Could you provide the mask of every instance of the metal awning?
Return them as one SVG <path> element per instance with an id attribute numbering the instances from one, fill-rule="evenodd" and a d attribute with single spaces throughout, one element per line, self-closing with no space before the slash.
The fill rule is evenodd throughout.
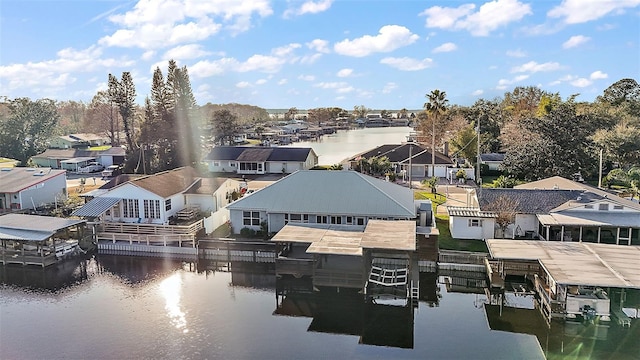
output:
<path id="1" fill-rule="evenodd" d="M 97 217 L 101 215 L 112 207 L 116 204 L 121 200 L 120 198 L 104 197 L 98 197 L 91 200 L 83 206 L 75 211 L 71 214 L 72 216 L 91 217 Z"/>
<path id="2" fill-rule="evenodd" d="M 564 212 L 562 213 L 538 214 L 537 217 L 540 223 L 544 226 L 562 225 L 567 226 L 588 226 L 611 227 L 631 227 L 635 228 L 639 227 L 640 221 L 640 216 L 636 213 L 626 213 L 622 212 L 618 213 L 579 212 Z"/>
<path id="3" fill-rule="evenodd" d="M 23 229 L 16 229 L 0 227 L 0 240 L 26 241 L 43 241 L 54 235 L 54 232 Z"/>

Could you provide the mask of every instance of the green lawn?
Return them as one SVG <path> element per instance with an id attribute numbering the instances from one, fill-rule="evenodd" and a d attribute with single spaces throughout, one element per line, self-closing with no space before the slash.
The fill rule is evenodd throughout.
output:
<path id="1" fill-rule="evenodd" d="M 449 229 L 449 216 L 446 214 L 437 214 L 437 206 L 444 204 L 447 201 L 445 195 L 441 194 L 434 194 L 428 191 L 414 191 L 414 198 L 418 200 L 423 199 L 428 199 L 432 201 L 433 209 L 434 213 L 436 213 L 436 225 L 440 233 L 438 240 L 440 249 L 480 252 L 488 252 L 485 242 L 481 240 L 465 240 L 452 238 Z"/>

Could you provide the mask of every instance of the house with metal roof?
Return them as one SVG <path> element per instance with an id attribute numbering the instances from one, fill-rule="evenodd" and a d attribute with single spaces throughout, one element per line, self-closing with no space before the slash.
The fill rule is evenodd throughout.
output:
<path id="1" fill-rule="evenodd" d="M 261 147 L 239 146 L 221 146 L 219 147 L 214 147 L 204 160 L 208 164 L 209 172 L 230 172 L 240 174 L 289 174 L 299 170 L 305 170 L 310 169 L 318 164 L 318 157 L 312 148 L 282 147 Z"/>
<path id="2" fill-rule="evenodd" d="M 112 147 L 108 149 L 99 151 L 95 150 L 70 148 L 66 149 L 47 149 L 42 153 L 34 156 L 30 159 L 39 167 L 49 167 L 55 169 L 65 169 L 71 171 L 75 171 L 93 161 L 97 161 L 106 167 L 112 165 L 118 165 L 124 163 L 125 157 L 125 150 L 121 147 Z"/>
<path id="3" fill-rule="evenodd" d="M 450 229 L 453 237 L 466 239 L 511 238 L 523 238 L 556 241 L 569 241 L 603 243 L 625 245 L 640 245 L 640 204 L 631 201 L 591 186 L 566 179 L 554 177 L 511 189 L 479 189 L 476 196 L 479 206 L 475 208 L 448 207 L 450 218 Z M 508 226 L 504 234 L 497 231 L 495 218 L 506 211 L 515 214 L 512 224 Z"/>
<path id="4" fill-rule="evenodd" d="M 270 232 L 277 232 L 290 222 L 365 226 L 369 219 L 407 220 L 416 218 L 416 208 L 414 202 L 413 191 L 405 187 L 353 171 L 323 171 L 301 170 L 285 177 L 270 185 L 238 200 L 228 206 L 233 232 L 238 233 L 245 227 L 259 231 L 261 222 L 266 222 Z"/>
<path id="5" fill-rule="evenodd" d="M 432 154 L 430 150 L 416 143 L 406 143 L 402 144 L 388 144 L 382 145 L 354 156 L 348 160 L 348 168 L 355 169 L 358 167 L 358 161 L 362 159 L 370 159 L 376 157 L 384 157 L 388 158 L 394 169 L 396 174 L 401 177 L 421 178 L 434 176 L 441 177 L 447 177 L 448 169 L 454 166 L 453 161 L 447 156 L 439 152 L 435 152 L 435 165 L 432 165 Z"/>
<path id="6" fill-rule="evenodd" d="M 57 202 L 61 202 L 67 199 L 66 174 L 66 170 L 56 170 L 49 168 L 38 168 L 8 167 L 6 168 L 0 168 L 0 212 L 25 209 L 35 209 L 44 205 L 53 204 Z"/>
<path id="7" fill-rule="evenodd" d="M 195 234 L 202 230 L 209 233 L 229 220 L 225 207 L 232 199 L 231 193 L 240 191 L 240 183 L 232 179 L 203 178 L 194 168 L 184 167 L 150 175 L 139 177 L 127 177 L 125 181 L 119 181 L 121 175 L 105 185 L 104 191 L 94 193 L 95 197 L 80 208 L 74 211 L 72 215 L 91 219 L 96 225 L 96 239 L 103 248 L 110 247 L 106 243 L 126 242 L 130 245 L 177 245 L 181 247 L 185 244 L 195 248 Z"/>

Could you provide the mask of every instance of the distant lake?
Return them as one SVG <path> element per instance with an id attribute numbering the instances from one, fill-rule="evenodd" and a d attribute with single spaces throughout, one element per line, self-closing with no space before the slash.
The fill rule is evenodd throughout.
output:
<path id="1" fill-rule="evenodd" d="M 86 259 L 72 260 L 44 269 L 34 267 L 0 266 L 0 358 L 5 359 L 309 359 L 510 359 L 585 358 L 631 359 L 640 354 L 640 323 L 629 330 L 612 325 L 607 331 L 595 331 L 594 325 L 582 324 L 549 328 L 535 309 L 512 309 L 509 305 L 525 299 L 514 297 L 505 299 L 504 308 L 489 301 L 481 290 L 453 284 L 451 278 L 432 273 L 421 273 L 421 299 L 417 308 L 402 306 L 401 302 L 365 304 L 361 294 L 342 292 L 297 292 L 294 285 L 284 285 L 275 278 L 272 264 L 189 262 L 157 258 L 99 255 Z"/>
<path id="2" fill-rule="evenodd" d="M 294 143 L 287 146 L 298 147 L 311 147 L 319 157 L 319 164 L 324 165 L 331 165 L 336 164 L 359 153 L 369 150 L 384 144 L 399 144 L 407 141 L 407 137 L 414 129 L 410 127 L 381 127 L 379 128 L 362 128 L 351 130 L 339 130 L 337 133 L 324 135 L 317 141 L 307 141 Z"/>

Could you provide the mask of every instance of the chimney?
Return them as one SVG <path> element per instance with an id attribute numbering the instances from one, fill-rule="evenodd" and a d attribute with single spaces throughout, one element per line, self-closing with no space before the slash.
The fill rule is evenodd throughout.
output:
<path id="1" fill-rule="evenodd" d="M 449 143 L 450 142 L 446 141 L 444 143 L 443 151 L 444 155 L 448 157 L 449 155 Z"/>

